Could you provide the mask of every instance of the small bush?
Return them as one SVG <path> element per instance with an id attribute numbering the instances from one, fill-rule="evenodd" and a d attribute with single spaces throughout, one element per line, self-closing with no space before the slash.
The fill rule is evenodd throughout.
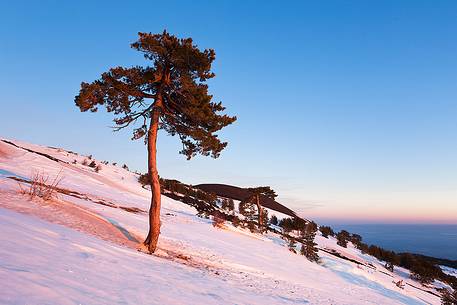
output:
<path id="1" fill-rule="evenodd" d="M 452 290 L 447 289 L 443 288 L 445 289 L 442 289 L 441 302 L 442 305 L 453 305 L 457 304 L 457 291 L 455 288 L 453 292 L 450 291 Z"/>
<path id="2" fill-rule="evenodd" d="M 337 239 L 337 245 L 341 246 L 342 247 L 347 248 L 348 238 L 349 240 L 350 235 L 347 231 L 343 230 L 336 235 Z"/>
<path id="3" fill-rule="evenodd" d="M 270 221 L 270 224 L 274 225 L 278 225 L 278 220 L 277 216 L 273 215 L 272 214 L 272 218 L 271 216 L 269 223 Z"/>
<path id="4" fill-rule="evenodd" d="M 335 236 L 335 234 L 332 228 L 328 226 L 321 226 L 320 225 L 319 230 L 322 234 L 322 235 L 324 238 L 328 238 L 328 236 Z"/>
<path id="5" fill-rule="evenodd" d="M 102 167 L 100 164 L 95 167 L 95 172 L 99 173 L 98 172 L 102 169 Z"/>
<path id="6" fill-rule="evenodd" d="M 296 243 L 295 239 L 292 236 L 291 238 L 290 236 L 288 245 L 289 251 L 290 251 L 296 254 L 297 253 L 295 249 Z"/>
<path id="7" fill-rule="evenodd" d="M 235 216 L 232 220 L 232 223 L 234 227 L 236 227 L 240 226 L 240 220 L 239 218 Z"/>
<path id="8" fill-rule="evenodd" d="M 146 185 L 150 185 L 150 178 L 148 173 L 144 173 L 146 174 L 142 174 L 138 177 L 138 181 L 141 185 L 145 186 Z"/>
<path id="9" fill-rule="evenodd" d="M 386 262 L 385 264 L 385 268 L 391 272 L 395 271 L 394 270 L 394 266 L 392 262 Z"/>
<path id="10" fill-rule="evenodd" d="M 252 233 L 258 233 L 259 230 L 258 229 L 257 223 L 254 221 L 248 221 L 247 223 L 247 227 L 250 231 Z"/>
<path id="11" fill-rule="evenodd" d="M 405 285 L 403 280 L 398 280 L 400 281 L 393 281 L 398 288 L 403 289 L 404 289 Z"/>
<path id="12" fill-rule="evenodd" d="M 29 186 L 28 188 L 23 188 L 21 184 L 19 184 L 20 190 L 21 193 L 30 197 L 30 201 L 37 197 L 41 198 L 46 201 L 50 200 L 57 197 L 58 187 L 63 178 L 60 171 L 56 177 L 51 180 L 50 176 L 43 172 L 39 172 L 33 173 L 30 179 Z"/>
<path id="13" fill-rule="evenodd" d="M 212 222 L 213 227 L 220 228 L 222 228 L 224 224 L 225 220 L 224 219 L 220 213 L 215 213 L 213 216 L 213 224 Z"/>

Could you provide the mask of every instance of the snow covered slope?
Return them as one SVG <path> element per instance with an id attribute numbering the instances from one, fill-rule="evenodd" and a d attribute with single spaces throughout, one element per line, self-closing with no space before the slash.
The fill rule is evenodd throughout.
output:
<path id="1" fill-rule="evenodd" d="M 0 293 L 0 304 L 295 304 L 439 304 L 439 298 L 433 287 L 425 287 L 409 279 L 408 271 L 397 267 L 393 274 L 385 269 L 382 262 L 361 253 L 350 245 L 346 248 L 337 247 L 335 240 L 317 236 L 321 260 L 320 264 L 312 263 L 303 257 L 288 251 L 284 241 L 274 234 L 257 235 L 226 224 L 223 229 L 213 227 L 210 220 L 196 217 L 196 209 L 163 196 L 161 237 L 157 254 L 149 255 L 136 251 L 147 232 L 147 213 L 150 195 L 137 181 L 137 175 L 117 166 L 103 164 L 99 172 L 84 164 L 90 158 L 63 150 L 9 140 L 0 142 Z M 26 180 L 35 172 L 40 172 L 53 178 L 60 174 L 63 178 L 59 187 L 63 192 L 53 201 L 31 200 L 20 192 L 20 179 Z M 406 284 L 404 289 L 399 288 L 392 282 L 404 279 Z M 332 250 L 354 261 L 353 262 L 331 255 Z"/>

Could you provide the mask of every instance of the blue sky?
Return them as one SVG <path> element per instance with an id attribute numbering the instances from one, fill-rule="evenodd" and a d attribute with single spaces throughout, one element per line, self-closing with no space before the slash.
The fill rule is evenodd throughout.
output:
<path id="1" fill-rule="evenodd" d="M 213 68 L 217 76 L 210 83 L 210 92 L 226 106 L 229 114 L 238 115 L 238 121 L 220 134 L 230 144 L 219 159 L 198 157 L 190 161 L 179 155 L 180 145 L 178 139 L 161 134 L 158 145 L 160 175 L 194 184 L 208 182 L 228 183 L 241 186 L 270 185 L 280 194 L 281 201 L 309 217 L 326 222 L 457 222 L 457 1 L 301 1 L 285 3 L 274 1 L 165 1 L 161 3 L 129 1 L 51 1 L 9 2 L 0 3 L 0 65 L 1 136 L 71 149 L 103 159 L 125 163 L 141 171 L 146 170 L 146 149 L 140 140 L 132 143 L 130 131 L 112 133 L 111 113 L 80 113 L 73 101 L 82 81 L 90 82 L 111 67 L 145 64 L 141 55 L 129 47 L 140 31 L 157 33 L 165 29 L 181 37 L 192 37 L 201 48 L 214 48 L 217 58 Z"/>

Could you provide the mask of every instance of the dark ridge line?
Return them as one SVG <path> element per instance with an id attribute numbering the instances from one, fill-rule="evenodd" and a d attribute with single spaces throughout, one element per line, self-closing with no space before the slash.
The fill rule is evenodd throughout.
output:
<path id="1" fill-rule="evenodd" d="M 329 254 L 342 259 L 355 263 L 359 265 L 363 265 L 364 266 L 372 269 L 377 270 L 376 267 L 372 266 L 373 265 L 368 265 L 359 261 L 349 258 L 343 255 L 338 252 L 324 249 L 322 248 L 318 248 L 318 250 L 322 251 Z"/>
<path id="2" fill-rule="evenodd" d="M 74 191 L 59 187 L 55 187 L 55 191 L 62 194 L 73 197 L 105 206 L 115 208 L 121 209 L 127 212 L 136 214 L 141 213 L 146 213 L 146 211 L 136 207 L 129 207 L 118 205 L 109 201 L 101 199 L 91 199 L 88 195 L 84 194 Z M 23 179 L 22 178 L 14 177 L 9 176 L 8 178 L 16 181 L 25 183 L 29 184 L 33 183 L 29 180 Z M 39 183 L 37 184 L 44 185 Z"/>
<path id="3" fill-rule="evenodd" d="M 440 297 L 442 296 L 438 294 L 428 290 L 424 289 L 421 288 L 413 285 L 407 282 L 405 282 L 407 286 L 408 285 L 414 288 L 415 288 L 424 292 L 426 292 L 435 296 Z"/>
<path id="4" fill-rule="evenodd" d="M 33 153 L 40 155 L 49 159 L 53 161 L 62 163 L 66 164 L 70 164 L 68 162 L 61 160 L 44 153 L 39 152 L 26 148 L 20 146 L 14 143 L 7 140 L 2 139 L 1 141 L 5 143 L 27 151 Z"/>
<path id="5" fill-rule="evenodd" d="M 241 201 L 247 199 L 250 195 L 249 191 L 243 188 L 231 185 L 223 184 L 199 184 L 192 187 L 211 193 L 214 193 L 218 196 L 229 198 Z M 268 197 L 264 196 L 260 196 L 261 206 L 268 208 L 287 215 L 293 217 L 301 218 L 292 210 L 283 205 L 276 201 Z"/>

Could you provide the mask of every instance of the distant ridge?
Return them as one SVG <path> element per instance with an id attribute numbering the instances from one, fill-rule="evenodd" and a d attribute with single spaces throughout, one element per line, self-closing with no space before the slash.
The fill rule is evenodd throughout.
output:
<path id="1" fill-rule="evenodd" d="M 192 186 L 207 192 L 215 193 L 216 195 L 237 200 L 244 200 L 252 194 L 248 190 L 240 187 L 230 185 L 222 184 L 200 184 Z M 285 206 L 270 198 L 265 196 L 261 195 L 260 200 L 262 206 L 276 211 L 287 215 L 293 217 L 298 217 L 295 212 Z"/>

